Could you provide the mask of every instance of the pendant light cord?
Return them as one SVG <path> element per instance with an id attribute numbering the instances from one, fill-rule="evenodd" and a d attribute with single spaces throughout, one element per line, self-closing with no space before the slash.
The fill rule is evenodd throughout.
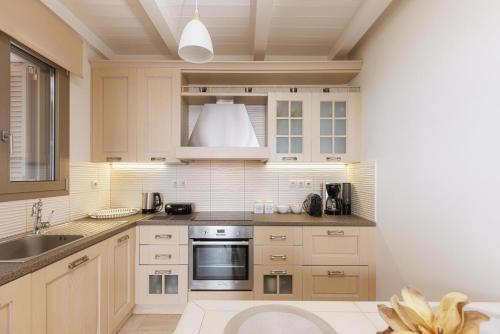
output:
<path id="1" fill-rule="evenodd" d="M 195 10 L 194 17 L 192 18 L 199 20 L 198 4 L 198 0 L 195 0 Z"/>

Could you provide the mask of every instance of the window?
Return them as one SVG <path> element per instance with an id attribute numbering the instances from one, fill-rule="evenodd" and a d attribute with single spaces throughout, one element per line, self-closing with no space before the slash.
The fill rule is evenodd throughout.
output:
<path id="1" fill-rule="evenodd" d="M 13 40 L 6 35 L 0 33 L 0 201 L 60 195 L 67 193 L 69 132 L 69 77 L 66 71 Z"/>

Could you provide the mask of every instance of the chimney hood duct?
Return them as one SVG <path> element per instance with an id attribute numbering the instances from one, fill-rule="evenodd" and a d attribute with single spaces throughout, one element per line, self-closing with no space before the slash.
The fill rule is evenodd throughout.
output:
<path id="1" fill-rule="evenodd" d="M 189 146 L 200 147 L 260 147 L 256 137 L 254 129 L 250 121 L 245 105 L 241 104 L 220 103 L 216 104 L 205 104 L 190 137 Z"/>

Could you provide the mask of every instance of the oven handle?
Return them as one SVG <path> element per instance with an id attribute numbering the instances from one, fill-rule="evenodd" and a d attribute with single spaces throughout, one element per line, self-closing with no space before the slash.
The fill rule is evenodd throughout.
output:
<path id="1" fill-rule="evenodd" d="M 192 244 L 195 245 L 239 245 L 249 245 L 249 242 L 247 241 L 192 241 Z"/>

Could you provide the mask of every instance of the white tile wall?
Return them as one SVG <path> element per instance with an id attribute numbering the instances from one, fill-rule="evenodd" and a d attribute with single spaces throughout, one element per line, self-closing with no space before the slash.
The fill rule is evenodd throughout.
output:
<path id="1" fill-rule="evenodd" d="M 363 163 L 350 164 L 348 167 L 348 174 L 349 180 L 352 184 L 352 209 L 353 213 L 369 220 L 376 221 L 376 162 L 374 161 L 361 162 Z"/>
<path id="2" fill-rule="evenodd" d="M 84 217 L 89 213 L 98 209 L 110 208 L 110 168 L 109 164 L 99 164 L 83 162 L 76 162 L 72 161 L 70 164 L 70 194 L 66 196 L 43 198 L 43 219 L 46 220 L 52 209 L 54 212 L 51 223 L 55 225 L 72 220 Z M 29 231 L 33 229 L 34 219 L 31 215 L 32 204 L 38 200 L 36 199 L 0 203 L 0 238 Z M 92 184 L 95 180 L 97 184 L 94 190 Z"/>

